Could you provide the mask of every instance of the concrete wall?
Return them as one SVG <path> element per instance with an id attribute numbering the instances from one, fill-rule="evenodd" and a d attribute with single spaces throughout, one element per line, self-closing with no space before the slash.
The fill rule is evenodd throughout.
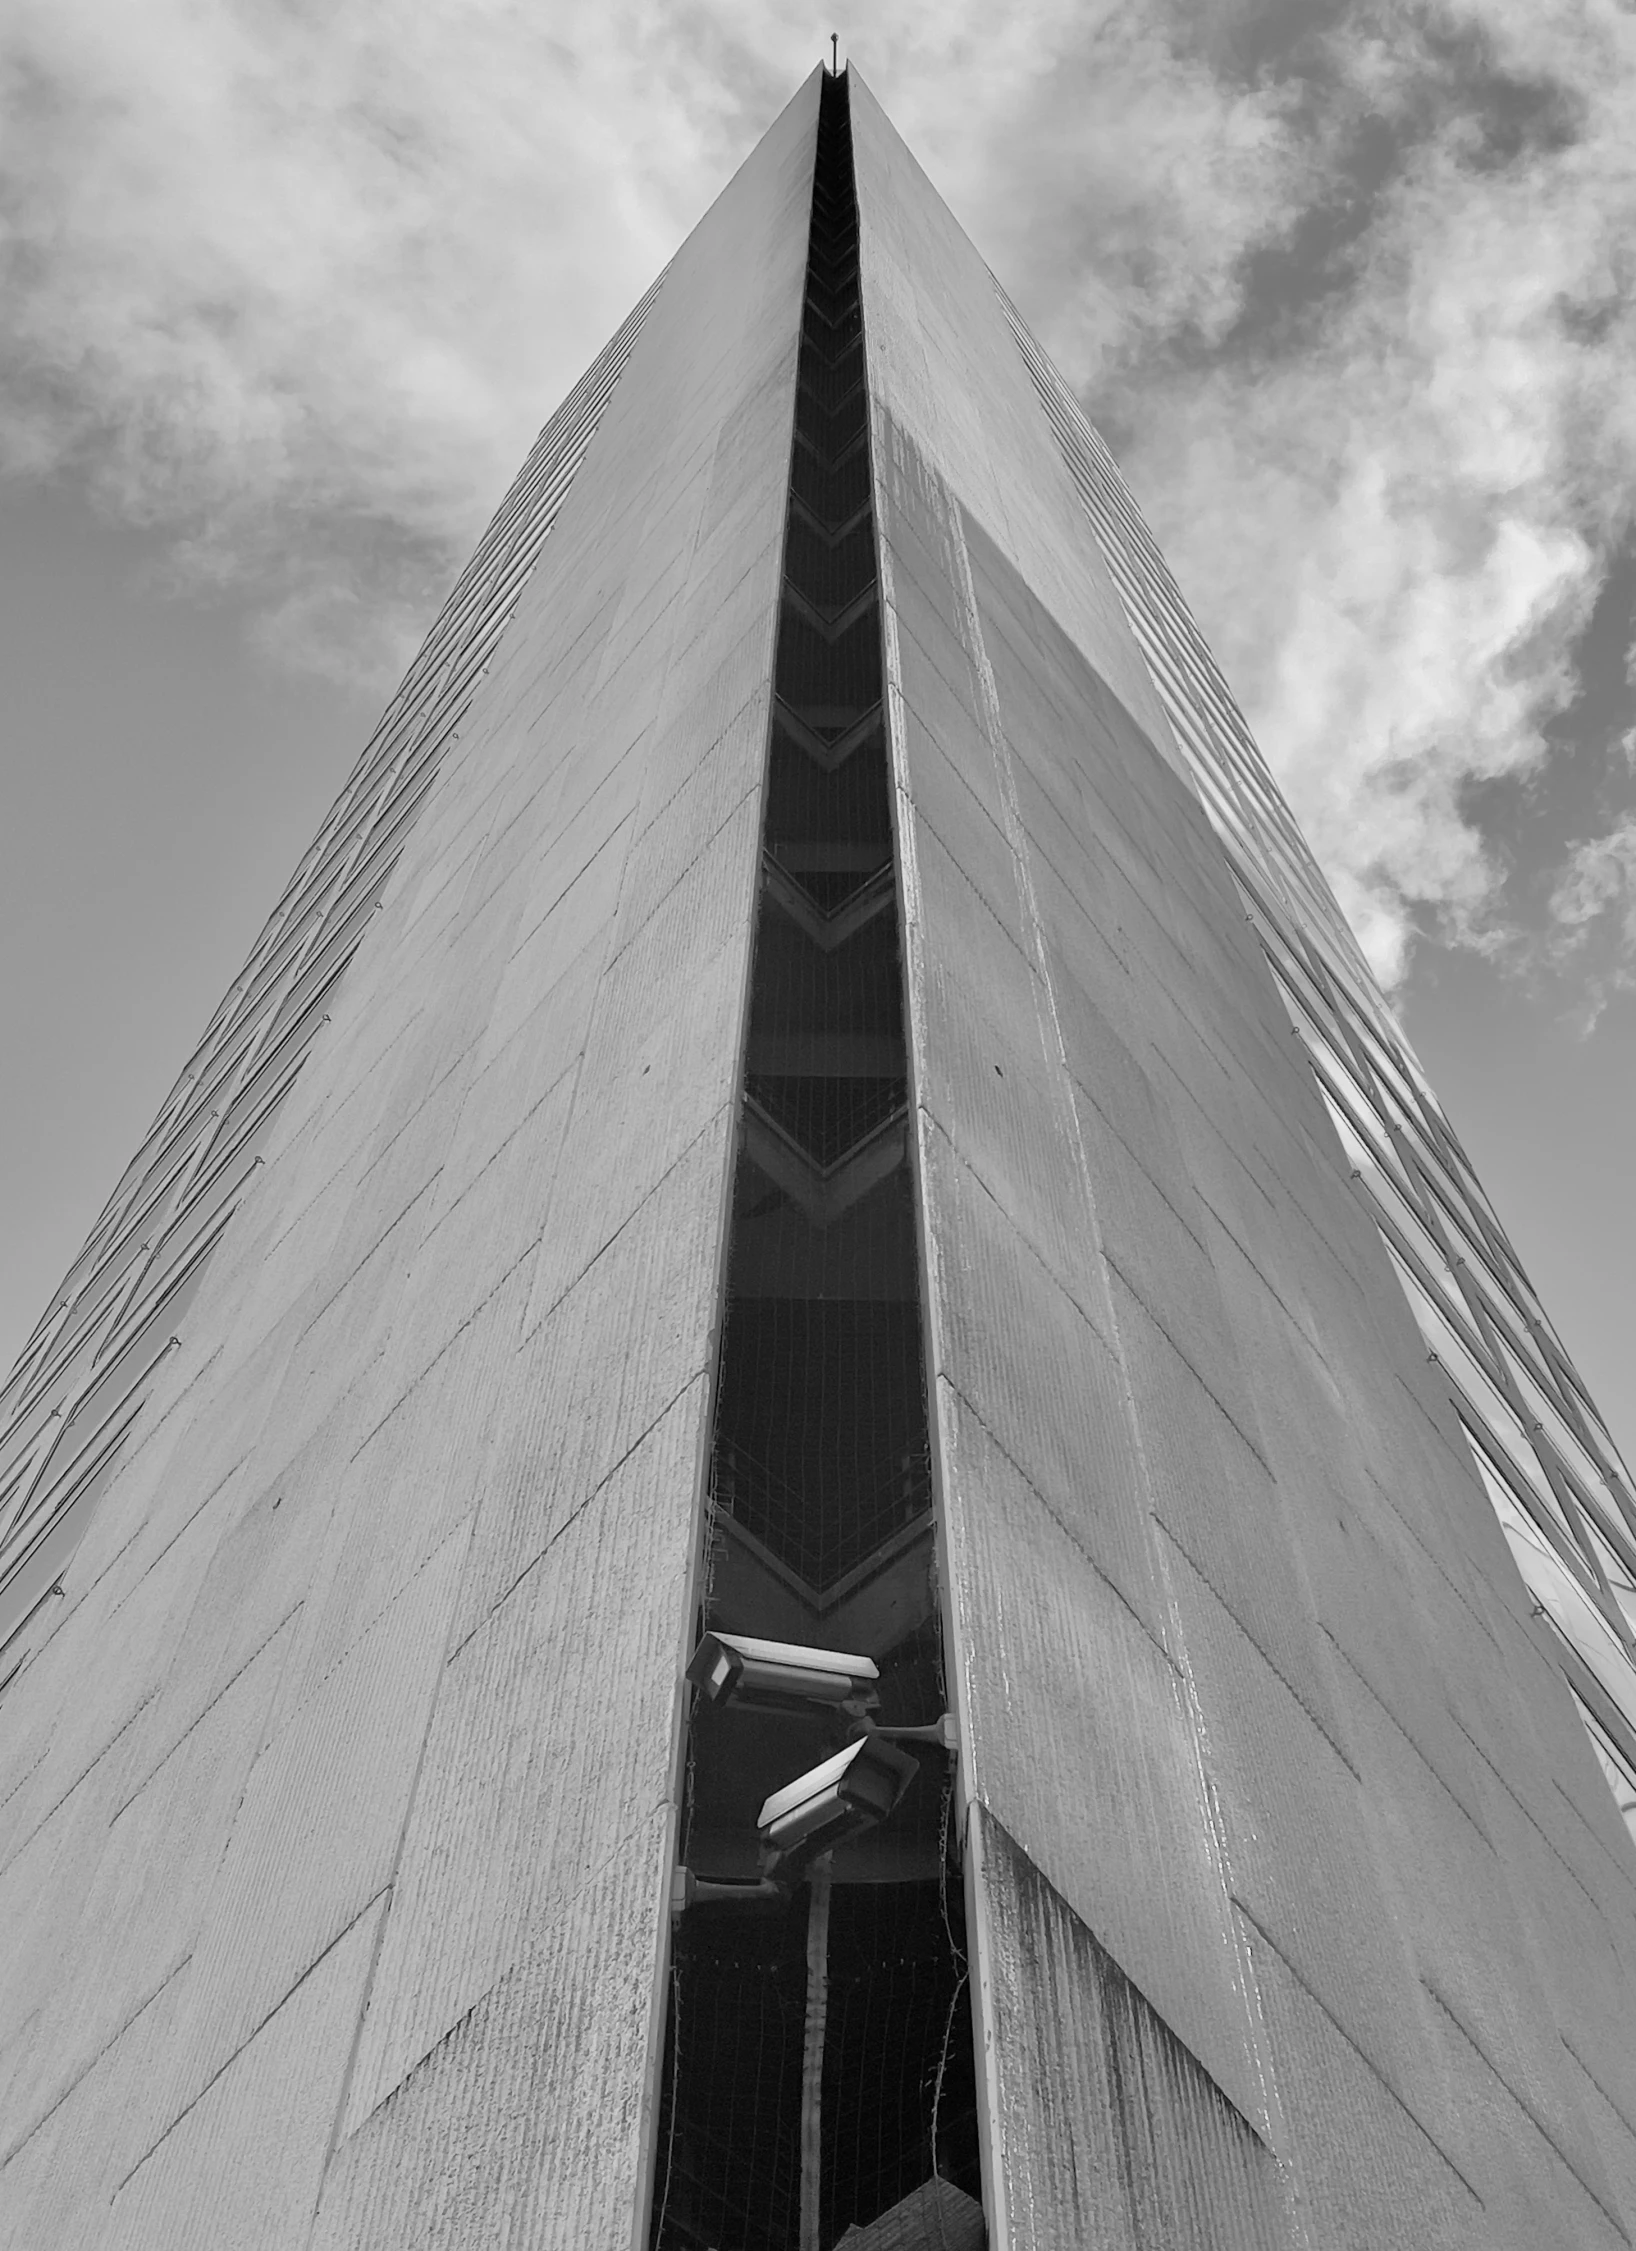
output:
<path id="1" fill-rule="evenodd" d="M 1359 1202 L 1226 866 L 1173 746 L 981 263 L 853 73 L 853 109 L 875 441 L 954 1668 L 963 1718 L 1000 2245 L 1023 2246 L 1614 2247 L 1636 2217 L 1636 1866 L 1375 1229 Z"/>
<path id="2" fill-rule="evenodd" d="M 817 99 L 815 74 L 679 255 L 328 1027 L 281 1119 L 261 1183 L 218 1258 L 130 1459 L 76 1559 L 61 1622 L 0 1710 L 0 2236 L 19 2247 L 495 2244 L 628 2247 L 640 2204 L 674 1822 L 675 1746 L 750 936 Z"/>

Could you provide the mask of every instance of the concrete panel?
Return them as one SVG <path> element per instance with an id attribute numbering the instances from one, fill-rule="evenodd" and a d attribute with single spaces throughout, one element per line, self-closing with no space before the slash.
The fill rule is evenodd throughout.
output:
<path id="1" fill-rule="evenodd" d="M 537 912 L 520 928 L 491 1012 L 483 1043 L 482 1060 L 511 1042 L 519 1027 L 533 1016 L 548 994 L 563 982 L 573 965 L 584 962 L 593 977 L 604 953 L 629 846 L 628 820 L 634 815 L 634 806 L 624 818 L 602 824 L 587 845 L 585 861 L 570 873 L 559 867 L 556 883 L 541 883 L 533 905 Z M 534 1026 L 541 1066 L 559 1059 L 550 1038 L 552 1022 L 544 1018 Z"/>
<path id="2" fill-rule="evenodd" d="M 668 1794 L 683 1630 L 674 1594 L 689 1570 L 694 1534 L 691 1503 L 698 1454 L 702 1400 L 697 1386 L 672 1408 L 574 1515 L 494 1610 L 452 1651 L 404 1843 L 403 1860 L 349 2101 L 348 2130 L 361 2122 L 535 1942 L 543 1926 L 622 1850 L 626 1831 Z M 616 1735 L 599 1723 L 616 1691 L 629 1698 Z"/>
<path id="3" fill-rule="evenodd" d="M 29 2135 L 161 1990 L 168 1987 L 192 1954 L 216 1869 L 262 1737 L 289 1641 L 288 1628 L 265 1645 L 156 1766 L 114 1806 L 98 1849 L 84 1855 L 91 1873 L 73 1935 L 63 1947 L 40 1947 L 57 1974 L 33 2014 L 5 2099 L 17 2136 Z M 10 1922 L 19 1961 L 29 1934 L 21 1922 Z M 38 1887 L 35 1903 L 50 1901 L 60 1886 Z"/>
<path id="4" fill-rule="evenodd" d="M 1162 1633 L 1147 1528 L 1147 1500 L 1118 1361 L 1113 1351 L 1011 1225 L 1005 1212 L 934 1127 L 924 1141 L 928 1201 L 940 1299 L 936 1366 L 1054 1515 L 1082 1545 L 1138 1620 L 1153 1633 Z"/>
<path id="5" fill-rule="evenodd" d="M 758 798 L 766 757 L 768 710 L 764 676 L 746 703 L 701 757 L 696 736 L 679 742 L 669 729 L 647 751 L 648 784 L 641 807 L 641 825 L 631 850 L 625 878 L 621 936 L 627 934 L 680 882 L 748 798 Z M 769 617 L 776 597 L 776 583 L 769 572 L 765 589 Z"/>
<path id="6" fill-rule="evenodd" d="M 940 958 L 929 964 L 925 987 L 926 1055 L 918 1090 L 921 1105 L 1074 1304 L 1099 1309 L 1098 1334 L 1107 1335 L 1106 1283 L 1086 1238 L 1084 1198 L 1073 1140 L 1072 1121 L 1042 1053 L 1037 1021 L 1031 1016 L 1020 1023 L 973 986 L 952 963 Z"/>
<path id="7" fill-rule="evenodd" d="M 983 1890 L 990 1909 L 993 2061 L 998 2097 L 995 2130 L 1001 2173 L 997 2196 L 1012 2251 L 1273 2251 L 1287 2241 L 1284 2189 L 1273 2154 L 1001 1826 L 980 1814 Z"/>
<path id="8" fill-rule="evenodd" d="M 1454 2019 L 1444 2020 L 1444 2047 L 1459 2118 L 1452 2144 L 1462 2171 L 1483 2199 L 1485 2218 L 1484 2244 L 1500 2251 L 1581 2251 L 1614 2251 L 1630 2242 L 1618 2208 L 1612 2177 L 1597 2157 L 1598 2188 L 1590 2188 L 1528 2107 L 1524 2106 Z M 1587 2085 L 1583 2098 L 1595 2094 Z"/>
<path id="9" fill-rule="evenodd" d="M 718 1117 L 571 1288 L 534 1322 L 513 1365 L 514 1409 L 497 1423 L 487 1458 L 474 1548 L 461 1598 L 461 1633 L 475 1628 L 543 1551 L 569 1517 L 679 1397 L 708 1371 L 714 1344 L 713 1255 L 719 1241 L 730 1135 L 726 1113 Z"/>
<path id="10" fill-rule="evenodd" d="M 231 1505 L 231 1487 L 217 1487 L 211 1506 L 198 1509 L 146 1566 L 130 1575 L 100 1577 L 77 1614 L 65 1620 L 41 1657 L 41 1686 L 57 1690 L 46 1743 L 5 1797 L 0 1851 L 0 1885 L 43 1822 L 101 1767 L 111 1771 L 116 1798 L 134 1760 L 139 1771 L 149 1729 L 145 1716 L 158 1702 L 201 1576 L 208 1569 Z M 87 1668 L 82 1659 L 88 1635 L 111 1662 Z"/>
<path id="11" fill-rule="evenodd" d="M 914 805 L 904 843 L 922 956 L 911 970 L 917 1094 L 948 1118 L 953 1141 L 927 1110 L 919 1139 L 941 1419 L 951 1587 L 976 1789 L 1069 1900 L 1098 1941 L 1250 2118 L 1265 2119 L 1264 2058 L 1236 1944 L 1189 1685 L 1171 1661 L 1180 1639 L 1157 1561 L 1147 1484 L 1118 1337 L 1093 1175 L 1049 979 L 1050 950 L 959 522 L 951 497 L 905 438 L 881 487 L 883 533 L 894 562 L 900 525 L 924 583 L 942 569 L 946 593 L 921 605 L 922 630 L 948 650 L 956 617 L 969 687 L 957 693 L 958 662 L 916 670 L 912 636 L 895 636 L 904 723 L 900 788 L 929 785 L 934 811 L 990 871 L 975 890 Z M 949 961 L 978 992 L 974 1012 L 939 1004 Z M 1022 1100 L 1009 1110 L 994 1101 L 1007 1069 L 987 1035 L 999 1023 Z M 915 732 L 918 697 L 940 710 L 940 739 Z M 1067 1295 L 1034 1241 L 1078 1290 Z"/>
<path id="12" fill-rule="evenodd" d="M 1210 1730 L 1212 1781 L 1224 1822 L 1233 1898 L 1340 2031 L 1434 2142 L 1446 2143 L 1449 2109 L 1440 2056 L 1393 1899 L 1376 1862 L 1371 1807 L 1360 1774 L 1294 1702 L 1287 1689 L 1180 1554 L 1171 1564 L 1192 1672 Z"/>
<path id="13" fill-rule="evenodd" d="M 1120 1337 L 1148 1473 L 1154 1513 L 1165 1533 L 1232 1616 L 1339 1756 L 1346 1758 L 1344 1721 L 1330 1653 L 1318 1626 L 1281 1495 L 1270 1468 L 1140 1305 L 1131 1299 L 1120 1310 Z"/>
<path id="14" fill-rule="evenodd" d="M 189 1574 L 191 1584 L 171 1628 L 162 1682 L 133 1723 L 123 1785 L 127 1791 L 137 1786 L 256 1653 L 297 1615 L 312 1565 L 327 1535 L 335 1504 L 334 1468 L 338 1454 L 322 1436 L 291 1460 L 276 1457 L 265 1466 L 255 1458 L 195 1521 L 194 1536 L 209 1546 Z"/>
<path id="15" fill-rule="evenodd" d="M 318 2212 L 311 2251 L 451 2251 L 454 2246 L 514 2243 L 539 2251 L 629 2251 L 646 2185 L 639 2164 L 650 2001 L 657 1965 L 656 1936 L 672 1855 L 664 1813 L 648 1812 L 573 1897 L 559 1900 L 529 1934 L 527 1945 L 430 2054 L 337 2147 Z"/>
<path id="16" fill-rule="evenodd" d="M 1252 1932 L 1255 1974 L 1272 2038 L 1278 2081 L 1290 2124 L 1297 2235 L 1317 2251 L 1485 2251 L 1496 2240 L 1489 2215 L 1473 2185 L 1388 2089 L 1271 1945 Z"/>
<path id="17" fill-rule="evenodd" d="M 519 944 L 502 983 L 472 1083 L 472 1118 L 511 1118 L 530 1095 L 549 1090 L 582 1051 L 606 944 L 606 926 L 592 928 L 577 952 L 570 952 L 558 932 L 549 932 L 550 911 Z M 502 1074 L 492 1089 L 479 1092 L 483 1078 L 496 1069 Z"/>
<path id="18" fill-rule="evenodd" d="M 997 876 L 980 890 L 931 827 L 916 814 L 912 818 L 918 906 L 929 956 L 958 963 L 960 975 L 981 995 L 985 1017 L 1007 1022 L 1021 1035 L 1032 1025 L 1038 1037 L 1040 997 L 1032 961 L 1018 939 L 1015 883 L 998 853 L 992 870 L 978 869 L 979 877 Z M 997 907 L 996 898 L 1009 902 Z"/>
<path id="19" fill-rule="evenodd" d="M 302 1703 L 460 1524 L 471 1516 L 482 1493 L 486 1448 L 506 1404 L 506 1380 L 514 1360 L 527 1286 L 519 1274 L 496 1292 L 368 1434 L 337 1474 L 337 1505 L 322 1552 L 312 1569 L 279 1684 L 274 1724 Z M 379 1536 L 383 1521 L 393 1528 L 389 1542 Z"/>
<path id="20" fill-rule="evenodd" d="M 384 1405 L 392 1387 L 429 1367 L 475 1314 L 535 1254 L 559 1195 L 565 1148 L 573 1116 L 574 1073 L 567 1070 L 438 1215 L 407 1264 L 397 1316 L 379 1348 L 390 1356 L 372 1386 L 372 1397 Z"/>
<path id="21" fill-rule="evenodd" d="M 52 2251 L 104 2251 L 109 2239 L 109 2206 L 116 2187 L 128 2177 L 147 2147 L 127 2091 L 141 2085 L 169 2044 L 181 1980 L 174 1977 L 109 2036 L 91 2063 L 59 2100 L 0 2161 L 0 2204 L 10 2239 L 22 2246 L 50 2246 Z"/>
<path id="22" fill-rule="evenodd" d="M 1579 2073 L 1579 2095 L 1594 2131 L 1621 2216 L 1636 2208 L 1636 2130 L 1631 2127 L 1626 2110 L 1612 2103 L 1603 2084 L 1583 2069 L 1576 2055 L 1574 2061 Z"/>
<path id="23" fill-rule="evenodd" d="M 1114 1283 L 1116 1310 L 1132 1298 L 1165 1334 L 1236 1428 L 1255 1428 L 1255 1419 L 1213 1262 L 1186 1216 L 1194 1205 L 1190 1193 L 1163 1162 L 1164 1150 L 1150 1148 L 1153 1166 L 1142 1163 L 1102 1123 L 1093 1104 L 1080 1105 L 1081 1131 L 1093 1179 L 1104 1254 Z M 1162 1188 L 1154 1177 L 1155 1171 L 1166 1175 Z"/>
<path id="24" fill-rule="evenodd" d="M 1492 1844 L 1461 1815 L 1450 1819 L 1447 1793 L 1381 1707 L 1361 1698 L 1352 1710 L 1352 1727 L 1379 1827 L 1379 1846 L 1396 1879 L 1404 1923 L 1420 1977 L 1434 2001 L 1440 2045 L 1457 2068 L 1469 2046 L 1601 2208 L 1613 2216 L 1613 2194 L 1539 1975 Z"/>
<path id="25" fill-rule="evenodd" d="M 1170 744 L 1169 730 L 1085 517 L 980 259 L 854 69 L 849 69 L 860 232 L 860 258 L 871 387 L 889 402 L 900 425 L 953 473 L 960 499 L 989 530 L 1157 742 Z"/>
<path id="26" fill-rule="evenodd" d="M 1253 2029 L 1183 1681 L 1084 1550 L 957 1401 L 943 1415 L 950 1504 L 949 1565 L 971 1738 L 971 1789 L 1247 2120 L 1263 2124 L 1266 2110 Z"/>
<path id="27" fill-rule="evenodd" d="M 1514 1692 L 1515 1725 L 1508 1734 L 1490 1735 L 1485 1745 L 1489 1758 L 1502 1757 L 1511 1733 L 1522 1740 L 1525 1751 L 1522 1776 L 1508 1782 L 1583 1886 L 1603 1907 L 1611 1926 L 1621 1934 L 1622 1952 L 1636 1974 L 1636 1869 L 1632 1868 L 1625 1829 L 1608 1791 L 1593 1787 L 1602 1777 L 1584 1774 L 1577 1717 L 1556 1692 L 1558 1678 L 1545 1633 L 1529 1615 L 1525 1599 L 1513 1609 L 1491 1602 L 1491 1623 L 1505 1650 L 1507 1683 L 1497 1683 L 1489 1710 L 1502 1703 L 1501 1687 L 1508 1684 Z"/>
<path id="28" fill-rule="evenodd" d="M 910 782 L 916 825 L 934 837 L 941 852 L 961 874 L 1014 946 L 1019 899 L 1016 861 L 1004 832 L 1003 816 L 975 717 L 963 709 L 939 721 L 927 669 L 916 665 L 914 645 L 906 634 L 901 642 L 904 707 L 904 766 Z"/>
<path id="29" fill-rule="evenodd" d="M 377 1903 L 355 1920 L 116 2190 L 103 2242 L 115 2251 L 216 2251 L 227 2243 L 242 2251 L 279 2251 L 306 2238 L 330 2146 L 335 2110 L 345 2078 L 355 2018 L 370 1965 L 381 1906 Z"/>
<path id="30" fill-rule="evenodd" d="M 1568 2073 L 1592 2121 L 1601 2154 L 1610 2167 L 1636 2136 L 1636 2046 L 1599 2003 L 1608 1990 L 1617 1990 L 1630 1971 L 1629 1931 L 1613 1920 L 1579 1881 L 1556 1846 L 1491 1768 L 1474 1754 L 1488 1833 L 1552 2003 L 1552 2012 L 1577 2071 Z M 1608 2137 L 1597 2120 L 1618 2121 Z"/>
<path id="31" fill-rule="evenodd" d="M 416 2082 L 461 2128 L 480 2185 L 527 2180 L 533 2240 L 585 2244 L 608 2218 L 615 2116 L 627 2239 L 673 1828 L 674 1721 L 729 1157 L 728 1110 L 747 964 L 816 105 L 814 82 L 683 253 L 343 986 L 190 1323 L 190 1411 L 140 1462 L 130 1522 L 112 1495 L 101 1540 L 52 1655 L 7 1701 L 14 1931 L 37 1927 L 39 1946 L 16 1958 L 4 2137 L 23 2210 L 57 2215 L 63 2242 L 127 2174 L 105 2240 L 304 2244 L 365 1999 L 380 1899 L 406 1860 L 376 2000 L 426 2011 L 471 1968 L 478 2035 L 502 2025 L 544 2108 L 491 2109 L 493 2049 L 445 2041 Z M 617 1571 L 625 1610 L 650 1614 L 624 1655 L 640 1672 L 628 1712 L 599 1694 L 560 1742 L 540 1736 L 515 1799 L 492 1755 L 568 1695 L 573 1632 L 602 1648 Z M 415 1916 L 431 1849 L 463 1851 L 499 1819 L 513 1848 L 488 1874 L 486 1955 Z M 539 1903 L 570 1906 L 588 1930 L 623 1915 L 551 2040 Z M 570 2163 L 569 2092 L 586 2095 L 579 2181 L 546 2192 L 534 2167 L 542 2118 Z M 349 2142 L 341 2174 L 358 2230 L 371 2228 L 365 2145 Z M 512 1736 L 491 1744 L 477 1688 L 503 1701 L 524 1665 Z M 463 1799 L 438 1746 L 466 1744 Z M 609 1859 L 625 1848 L 643 1873 L 625 1892 Z M 371 2148 L 409 2111 L 386 2105 L 370 2124 Z M 552 1229 L 564 1262 L 546 1285 L 540 1247 Z M 443 1647 L 457 1615 L 466 1649 L 445 1669 Z M 531 1618 L 506 1671 L 503 1627 Z M 141 1989 L 182 1961 L 160 2005 Z"/>
<path id="32" fill-rule="evenodd" d="M 409 1795 L 421 1758 L 465 1541 L 458 1528 L 262 1750 L 249 1776 L 201 1923 L 175 2033 L 176 2057 L 148 2094 L 157 2130 L 177 2119 L 319 1958 L 393 1880 Z M 292 1881 L 291 1853 L 301 1845 L 300 1881 Z"/>
<path id="33" fill-rule="evenodd" d="M 880 510 L 889 568 L 921 1158 L 949 1529 L 950 1593 L 974 1787 L 1165 2021 L 1251 2116 L 1283 2119 L 1297 2176 L 1323 2182 L 1332 2162 L 1303 2140 L 1341 2130 L 1330 2101 L 1360 2104 L 1376 2148 L 1345 2186 L 1366 2221 L 1307 2219 L 1315 2242 L 1479 2241 L 1492 2158 L 1464 2135 L 1462 2103 L 1487 2116 L 1429 1993 L 1464 1993 L 1464 2021 L 1554 2154 L 1532 2169 L 1536 2186 L 1565 2164 L 1599 2213 L 1614 2208 L 1608 2172 L 1568 2095 L 1553 2009 L 1520 1920 L 1493 1878 L 1470 1729 L 1499 1749 L 1508 1729 L 1492 1690 L 1517 1661 L 1503 1621 L 1456 1590 L 1508 1578 L 1493 1524 L 1371 1224 L 1359 1207 L 1264 961 L 1197 803 L 1130 706 L 1113 659 L 1019 568 L 1014 520 L 972 498 L 988 473 L 936 354 L 909 349 L 896 278 L 878 290 L 890 332 L 875 383 Z M 1163 1757 L 1149 1741 L 1157 1686 L 1130 1711 L 1105 1680 L 1079 1690 L 1117 1588 L 1175 1700 Z M 1235 2037 L 1198 2008 L 1226 1882 L 1246 1919 L 1215 1965 L 1242 2010 Z M 1107 1734 L 1118 1732 L 1143 1775 L 1195 1765 L 1196 1800 L 1134 1795 Z M 1163 1931 L 1170 1884 L 1191 1855 L 1200 1875 L 1193 1955 Z M 1447 1881 L 1403 1877 L 1429 1854 L 1479 1888 L 1483 1940 L 1464 1930 Z M 1075 1461 L 1122 1498 L 1122 1540 L 1073 1500 Z M 1561 1825 L 1540 1771 L 1522 1785 L 1542 1830 Z M 1238 1988 L 1245 1946 L 1272 1966 Z M 1241 2089 L 1271 2072 L 1266 2113 Z M 1150 1959 L 1189 1966 L 1168 1988 Z M 1076 1332 L 1058 1305 L 1092 1308 Z"/>
<path id="34" fill-rule="evenodd" d="M 0 1910 L 8 1936 L 0 1994 L 13 2037 L 12 2088 L 24 2102 L 35 2092 L 25 2065 L 28 2047 L 51 2031 L 41 2017 L 70 1952 L 120 1798 L 117 1740 L 46 1813 L 0 1874 Z M 38 2103 L 31 2111 L 6 2116 L 7 2143 L 29 2128 L 38 2117 Z"/>

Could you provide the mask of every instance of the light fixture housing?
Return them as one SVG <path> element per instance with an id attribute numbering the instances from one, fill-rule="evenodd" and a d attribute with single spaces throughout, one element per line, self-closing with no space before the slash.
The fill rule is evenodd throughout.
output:
<path id="1" fill-rule="evenodd" d="M 864 1736 L 765 1799 L 758 1818 L 764 1872 L 788 1873 L 790 1867 L 844 1843 L 882 1822 L 895 1810 L 919 1769 L 915 1759 L 874 1734 Z"/>
<path id="2" fill-rule="evenodd" d="M 704 1635 L 687 1668 L 687 1678 L 699 1688 L 705 1702 L 747 1711 L 810 1714 L 816 1706 L 859 1716 L 878 1708 L 878 1668 L 869 1657 L 712 1631 Z"/>

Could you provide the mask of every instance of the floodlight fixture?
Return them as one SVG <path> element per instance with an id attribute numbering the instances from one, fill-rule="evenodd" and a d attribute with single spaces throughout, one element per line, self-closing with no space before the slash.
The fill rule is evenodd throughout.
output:
<path id="1" fill-rule="evenodd" d="M 775 1873 L 843 1843 L 882 1822 L 894 1811 L 918 1771 L 917 1761 L 877 1736 L 867 1734 L 765 1799 L 758 1818 L 763 1870 Z"/>
<path id="2" fill-rule="evenodd" d="M 746 1711 L 811 1714 L 815 1706 L 860 1718 L 878 1706 L 878 1668 L 869 1657 L 712 1631 L 704 1635 L 687 1668 L 687 1678 L 697 1686 L 707 1702 Z"/>

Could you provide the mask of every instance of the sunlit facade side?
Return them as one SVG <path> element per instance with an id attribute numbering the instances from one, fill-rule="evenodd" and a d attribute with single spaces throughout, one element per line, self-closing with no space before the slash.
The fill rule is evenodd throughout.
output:
<path id="1" fill-rule="evenodd" d="M 1630 1474 L 1550 1322 L 1258 747 L 1107 447 L 996 282 L 995 287 L 1078 490 L 1173 730 L 1229 862 L 1362 1194 L 1378 1226 L 1433 1359 L 1443 1372 L 1479 1472 L 1540 1615 L 1556 1630 L 1560 1662 L 1622 1812 L 1636 1830 L 1636 1509 Z"/>
<path id="2" fill-rule="evenodd" d="M 454 743 L 664 280 L 661 274 L 545 426 L 270 918 L 0 1392 L 0 1689 L 48 1625 L 60 1578 L 147 1404 L 153 1378 L 176 1346 L 190 1304 L 256 1170 L 262 1149 L 322 1027 L 420 812 Z"/>

